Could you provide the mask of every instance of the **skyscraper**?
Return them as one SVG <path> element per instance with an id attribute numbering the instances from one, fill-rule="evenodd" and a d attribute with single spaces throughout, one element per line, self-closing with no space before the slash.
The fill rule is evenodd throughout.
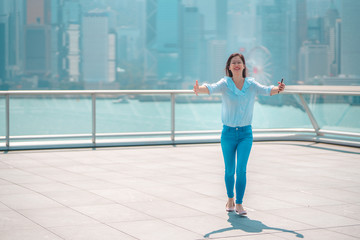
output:
<path id="1" fill-rule="evenodd" d="M 185 88 L 188 85 L 192 85 L 195 80 L 200 78 L 201 66 L 200 68 L 201 62 L 202 47 L 203 35 L 203 20 L 201 15 L 196 7 L 183 7 L 181 13 L 182 16 L 180 37 L 181 41 L 181 69 L 184 86 Z"/>
<path id="2" fill-rule="evenodd" d="M 268 1 L 259 3 L 258 8 L 258 16 L 260 25 L 261 33 L 261 44 L 270 51 L 272 58 L 272 68 L 273 76 L 271 77 L 272 81 L 276 83 L 278 81 L 282 78 L 289 79 L 291 66 L 290 68 L 290 29 L 289 22 L 290 24 L 289 7 L 289 1 L 285 0 L 276 0 L 272 1 Z"/>
<path id="3" fill-rule="evenodd" d="M 145 35 L 145 45 L 144 68 L 144 81 L 148 87 L 154 84 L 157 78 L 157 52 L 156 48 L 157 34 L 157 0 L 146 0 L 146 17 L 145 22 L 146 26 Z"/>
<path id="4" fill-rule="evenodd" d="M 347 0 L 343 0 L 342 5 L 342 11 L 341 38 L 341 73 L 343 74 L 360 76 L 359 60 L 360 52 L 359 44 L 360 42 L 360 31 L 358 31 L 360 20 L 360 14 L 359 16 L 360 8 L 360 1 Z"/>
<path id="5" fill-rule="evenodd" d="M 299 59 L 299 78 L 306 83 L 311 78 L 317 76 L 328 76 L 329 74 L 328 50 L 328 46 L 323 44 L 318 44 L 306 43 L 300 48 Z"/>
<path id="6" fill-rule="evenodd" d="M 162 80 L 164 78 L 178 78 L 180 75 L 180 61 L 179 46 L 180 48 L 179 40 L 180 26 L 179 19 L 180 9 L 179 11 L 180 4 L 180 0 L 157 0 L 156 32 L 156 46 L 158 59 L 157 74 L 158 80 Z"/>
<path id="7" fill-rule="evenodd" d="M 108 17 L 106 12 L 98 10 L 100 11 L 96 11 L 90 12 L 84 14 L 82 24 L 82 32 L 83 36 L 82 40 L 83 48 L 83 74 L 85 83 L 103 83 L 108 82 L 109 73 L 108 61 L 109 45 L 108 34 Z"/>
<path id="8" fill-rule="evenodd" d="M 29 76 L 35 75 L 38 79 L 38 87 L 47 89 L 51 87 L 50 83 L 52 62 L 51 55 L 51 1 L 39 0 L 26 0 L 26 20 L 24 40 L 25 40 L 25 46 L 24 59 L 25 67 L 24 72 Z"/>
<path id="9" fill-rule="evenodd" d="M 60 25 L 62 29 L 63 33 L 62 42 L 62 47 L 59 53 L 62 59 L 61 68 L 62 72 L 60 78 L 65 79 L 71 82 L 78 82 L 82 80 L 81 41 L 81 6 L 78 0 L 66 0 L 61 7 L 61 11 L 62 21 Z"/>

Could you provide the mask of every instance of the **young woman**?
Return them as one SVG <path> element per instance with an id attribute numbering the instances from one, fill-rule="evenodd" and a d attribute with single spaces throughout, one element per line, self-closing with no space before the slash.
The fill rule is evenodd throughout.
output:
<path id="1" fill-rule="evenodd" d="M 195 84 L 193 90 L 195 94 L 204 93 L 210 94 L 218 93 L 222 93 L 222 118 L 223 128 L 221 136 L 221 145 L 225 166 L 225 182 L 228 198 L 226 206 L 227 211 L 234 211 L 240 215 L 246 215 L 247 213 L 242 205 L 246 184 L 246 169 L 249 156 L 252 147 L 253 137 L 251 124 L 252 120 L 254 104 L 256 95 L 274 95 L 285 90 L 285 84 L 278 82 L 278 87 L 270 86 L 264 86 L 255 81 L 253 78 L 247 77 L 247 70 L 244 55 L 237 53 L 230 55 L 226 63 L 226 76 L 216 83 L 199 85 L 197 80 Z M 236 200 L 234 202 L 234 186 L 235 184 Z M 235 172 L 236 174 L 236 183 L 235 180 Z"/>

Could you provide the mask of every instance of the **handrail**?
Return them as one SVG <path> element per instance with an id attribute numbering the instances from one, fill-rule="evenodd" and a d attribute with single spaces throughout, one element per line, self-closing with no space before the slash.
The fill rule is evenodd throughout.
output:
<path id="1" fill-rule="evenodd" d="M 0 96 L 3 95 L 75 95 L 108 94 L 145 94 L 149 95 L 162 94 L 190 94 L 194 92 L 191 90 L 12 90 L 8 91 L 0 91 Z M 319 85 L 321 86 L 313 85 L 287 85 L 285 91 L 280 94 L 319 94 L 324 95 L 328 94 L 335 95 L 351 95 L 360 96 L 360 86 L 329 86 Z"/>
<path id="2" fill-rule="evenodd" d="M 0 150 L 5 150 L 18 149 L 18 147 L 11 147 L 10 141 L 26 140 L 55 139 L 74 139 L 91 138 L 91 145 L 87 144 L 79 144 L 78 146 L 86 147 L 107 146 L 114 146 L 114 144 L 101 143 L 96 139 L 109 137 L 156 136 L 170 136 L 170 141 L 164 140 L 154 141 L 159 144 L 171 144 L 197 142 L 192 140 L 180 140 L 181 136 L 185 136 L 197 134 L 206 135 L 219 135 L 221 131 L 215 130 L 189 131 L 177 131 L 175 124 L 175 99 L 176 95 L 185 94 L 193 94 L 193 90 L 39 90 L 31 91 L 15 90 L 13 91 L 0 91 L 0 96 L 5 96 L 5 120 L 6 136 L 0 136 L 0 140 L 5 140 L 5 147 L 0 146 Z M 91 113 L 92 131 L 88 134 L 70 134 L 48 135 L 22 136 L 11 136 L 10 131 L 10 96 L 36 96 L 38 95 L 61 95 L 66 96 L 75 95 L 90 96 L 92 103 Z M 171 111 L 170 122 L 171 130 L 160 132 L 118 133 L 96 133 L 96 98 L 109 95 L 169 95 L 171 103 Z M 254 133 L 259 134 L 273 134 L 269 137 L 260 137 L 259 140 L 296 140 L 324 142 L 354 146 L 360 146 L 360 141 L 346 140 L 342 141 L 334 138 L 328 139 L 326 135 L 346 136 L 352 138 L 360 138 L 360 133 L 354 133 L 338 131 L 321 130 L 306 101 L 304 100 L 303 95 L 311 94 L 324 95 L 345 95 L 360 96 L 360 86 L 324 86 L 302 85 L 289 85 L 282 94 L 297 95 L 300 99 L 300 103 L 304 108 L 312 124 L 312 129 L 293 128 L 281 129 L 254 129 Z M 209 142 L 220 141 L 215 137 L 207 141 L 203 139 L 198 141 Z M 71 146 L 71 144 L 63 145 L 53 145 L 53 148 L 64 146 Z M 38 145 L 42 148 L 46 148 L 46 146 Z M 292 133 L 286 134 L 281 135 L 281 133 Z M 180 136 L 176 140 L 175 136 Z M 133 143 L 128 142 L 124 145 Z M 138 145 L 142 145 L 141 141 Z"/>

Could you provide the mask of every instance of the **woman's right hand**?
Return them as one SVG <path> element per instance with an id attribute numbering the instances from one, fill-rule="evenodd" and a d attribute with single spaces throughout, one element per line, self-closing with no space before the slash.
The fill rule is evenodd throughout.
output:
<path id="1" fill-rule="evenodd" d="M 198 94 L 200 90 L 199 83 L 198 85 L 198 80 L 196 80 L 196 82 L 194 86 L 193 90 L 196 95 L 198 95 Z"/>

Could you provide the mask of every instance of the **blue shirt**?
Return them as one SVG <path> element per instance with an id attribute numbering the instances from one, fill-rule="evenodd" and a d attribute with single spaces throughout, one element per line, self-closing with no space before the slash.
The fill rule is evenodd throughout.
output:
<path id="1" fill-rule="evenodd" d="M 210 84 L 203 84 L 208 88 L 209 94 L 222 93 L 222 123 L 227 126 L 232 127 L 240 127 L 244 126 L 251 125 L 255 100 L 256 95 L 270 95 L 271 90 L 274 86 L 264 86 L 257 82 L 252 78 L 249 77 L 245 78 L 242 90 L 239 90 L 236 86 L 231 77 L 226 76 L 216 83 Z"/>

